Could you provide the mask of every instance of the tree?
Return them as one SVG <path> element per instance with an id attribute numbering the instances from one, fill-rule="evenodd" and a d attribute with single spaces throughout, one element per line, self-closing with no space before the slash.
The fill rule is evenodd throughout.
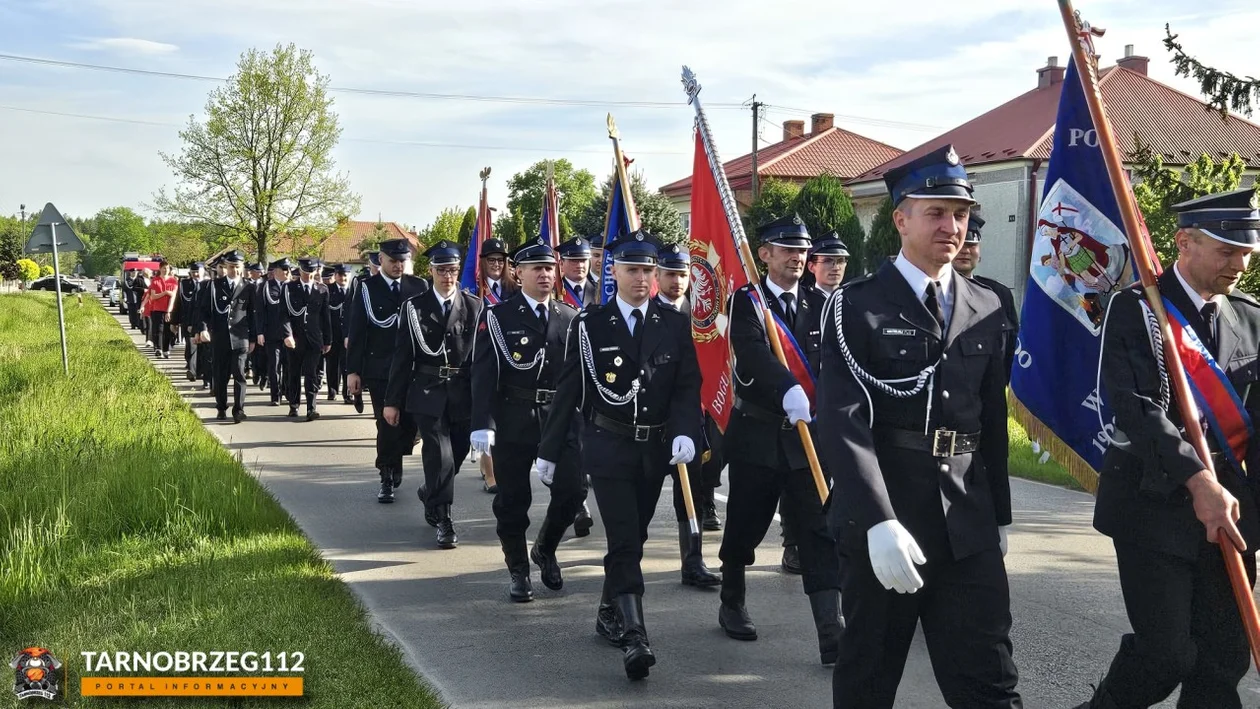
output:
<path id="1" fill-rule="evenodd" d="M 16 263 L 19 279 L 26 282 L 32 281 L 40 276 L 41 270 L 38 264 L 28 258 L 21 258 Z"/>
<path id="2" fill-rule="evenodd" d="M 749 235 L 754 234 L 758 226 L 792 213 L 801 186 L 794 183 L 774 178 L 767 178 L 761 183 L 758 197 L 752 202 L 744 219 L 745 230 Z"/>
<path id="3" fill-rule="evenodd" d="M 316 73 L 312 53 L 289 44 L 266 53 L 252 48 L 241 55 L 236 72 L 225 85 L 209 93 L 204 124 L 193 117 L 180 135 L 184 145 L 179 155 L 161 154 L 162 159 L 174 171 L 178 184 L 169 195 L 164 188 L 155 195 L 155 208 L 179 220 L 203 221 L 226 230 L 237 243 L 252 244 L 263 261 L 280 234 L 294 234 L 306 226 L 330 232 L 341 219 L 358 212 L 360 201 L 343 173 L 334 174 L 331 153 L 341 135 L 337 114 L 332 111 L 328 76 Z"/>
<path id="4" fill-rule="evenodd" d="M 186 265 L 206 258 L 211 252 L 207 242 L 205 229 L 200 225 L 187 223 L 164 221 L 156 221 L 149 224 L 149 229 L 152 234 L 154 250 L 172 263 L 178 265 Z"/>
<path id="5" fill-rule="evenodd" d="M 23 257 L 24 242 L 18 220 L 0 217 L 0 280 L 15 280 L 21 276 L 18 263 Z"/>
<path id="6" fill-rule="evenodd" d="M 459 228 L 458 239 L 460 245 L 467 249 L 470 243 L 472 233 L 476 225 L 477 219 L 477 207 L 470 207 L 465 213 L 461 224 Z"/>
<path id="7" fill-rule="evenodd" d="M 574 230 L 574 225 L 597 195 L 593 174 L 584 169 L 577 171 L 567 159 L 551 161 L 559 202 L 560 230 L 561 238 L 568 238 Z M 539 161 L 523 172 L 517 173 L 508 180 L 509 198 L 507 204 L 514 221 L 518 216 L 525 230 L 516 244 L 522 243 L 524 238 L 536 236 L 541 223 L 542 205 L 545 187 L 548 161 Z"/>
<path id="8" fill-rule="evenodd" d="M 41 276 L 50 276 L 54 274 L 53 266 L 49 265 L 44 265 L 41 270 Z"/>
<path id="9" fill-rule="evenodd" d="M 417 237 L 420 242 L 422 250 L 442 240 L 457 242 L 459 237 L 460 228 L 464 218 L 464 210 L 457 207 L 443 209 L 432 223 L 419 230 Z"/>
<path id="10" fill-rule="evenodd" d="M 519 246 L 524 243 L 526 239 L 537 235 L 536 230 L 532 235 L 526 227 L 523 217 L 510 211 L 503 211 L 495 218 L 492 229 L 493 235 L 497 238 L 504 241 L 509 248 Z"/>
<path id="11" fill-rule="evenodd" d="M 795 211 L 805 223 L 811 235 L 816 238 L 835 231 L 846 245 L 854 261 L 862 262 L 864 233 L 849 196 L 840 179 L 828 173 L 824 173 L 809 180 L 801 187 L 794 204 Z"/>
<path id="12" fill-rule="evenodd" d="M 1179 35 L 1173 35 L 1170 30 L 1170 26 L 1166 23 L 1165 30 L 1164 46 L 1173 56 L 1171 60 L 1175 67 L 1176 75 L 1194 79 L 1199 83 L 1201 93 L 1207 98 L 1210 105 L 1218 110 L 1224 119 L 1230 109 L 1248 116 L 1252 115 L 1254 102 L 1260 100 L 1260 81 L 1252 77 L 1239 77 L 1231 73 L 1207 66 L 1185 52 L 1181 44 L 1176 41 Z"/>
<path id="13" fill-rule="evenodd" d="M 660 192 L 649 189 L 643 173 L 637 170 L 629 174 L 632 197 L 639 215 L 641 227 L 667 244 L 686 242 L 687 234 L 682 226 L 681 216 L 669 198 Z M 588 237 L 602 237 L 612 188 L 613 176 L 611 175 L 603 181 L 599 194 L 573 222 L 573 230 L 578 234 Z"/>
<path id="14" fill-rule="evenodd" d="M 886 196 L 879 206 L 877 213 L 872 223 L 870 233 L 864 244 L 864 258 L 856 262 L 864 263 L 866 272 L 874 272 L 891 256 L 895 255 L 899 252 L 901 244 L 900 235 L 893 222 L 893 216 L 894 206 L 890 196 Z"/>
<path id="15" fill-rule="evenodd" d="M 95 232 L 88 237 L 87 251 L 84 257 L 85 267 L 90 274 L 115 274 L 120 268 L 124 253 L 132 252 L 150 254 L 156 250 L 154 233 L 146 226 L 143 218 L 127 207 L 115 207 L 101 210 L 94 216 Z"/>

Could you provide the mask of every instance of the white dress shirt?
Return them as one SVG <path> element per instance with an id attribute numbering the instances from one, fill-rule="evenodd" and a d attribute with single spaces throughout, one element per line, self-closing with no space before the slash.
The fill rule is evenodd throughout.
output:
<path id="1" fill-rule="evenodd" d="M 526 300 L 528 308 L 537 316 L 537 307 L 542 304 L 546 309 L 548 313 L 548 318 L 550 315 L 549 303 L 533 299 L 522 289 L 520 292 L 524 299 Z"/>
<path id="2" fill-rule="evenodd" d="M 1201 311 L 1204 305 L 1208 302 L 1212 302 L 1216 304 L 1219 310 L 1225 297 L 1222 295 L 1215 295 L 1210 300 L 1206 300 L 1193 288 L 1188 283 L 1183 277 L 1179 269 L 1179 265 L 1175 263 L 1173 269 L 1177 279 L 1187 294 L 1197 313 Z"/>
<path id="3" fill-rule="evenodd" d="M 637 307 L 629 304 L 618 295 L 616 299 L 618 307 L 627 325 L 628 329 L 634 326 L 632 324 L 631 312 L 636 310 L 639 311 L 641 316 L 639 326 L 641 327 L 646 321 L 647 301 Z M 631 335 L 638 334 L 631 330 Z"/>
<path id="4" fill-rule="evenodd" d="M 898 271 L 911 287 L 918 299 L 923 302 L 930 283 L 935 280 L 939 283 L 940 291 L 941 306 L 944 316 L 946 329 L 950 322 L 953 309 L 953 277 L 954 271 L 952 267 L 947 267 L 940 279 L 934 279 L 914 265 L 900 251 L 894 263 Z"/>

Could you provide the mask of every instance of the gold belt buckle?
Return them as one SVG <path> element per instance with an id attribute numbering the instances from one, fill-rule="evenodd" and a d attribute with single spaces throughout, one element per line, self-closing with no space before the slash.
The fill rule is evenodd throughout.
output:
<path id="1" fill-rule="evenodd" d="M 957 431 L 945 429 L 938 429 L 933 432 L 932 453 L 934 457 L 950 457 L 955 455 Z M 943 448 L 944 442 L 947 442 L 947 447 Z"/>

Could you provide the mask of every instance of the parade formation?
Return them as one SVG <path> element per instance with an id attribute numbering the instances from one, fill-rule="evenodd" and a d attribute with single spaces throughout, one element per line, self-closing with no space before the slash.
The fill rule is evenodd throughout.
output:
<path id="1" fill-rule="evenodd" d="M 682 585 L 717 589 L 703 615 L 730 640 L 774 643 L 775 629 L 759 628 L 748 608 L 746 575 L 777 514 L 782 518 L 783 570 L 802 576 L 801 614 L 813 619 L 818 653 L 807 662 L 833 666 L 832 705 L 846 709 L 894 706 L 912 640 L 921 627 L 937 684 L 947 706 L 971 709 L 1021 708 L 1007 571 L 1008 529 L 1016 519 L 1008 474 L 1008 394 L 1022 331 L 1016 300 L 1008 286 L 976 274 L 985 224 L 968 169 L 952 145 L 941 145 L 885 172 L 900 250 L 868 274 L 849 267 L 849 248 L 836 233 L 812 234 L 796 213 L 767 220 L 746 237 L 702 110 L 696 76 L 684 69 L 684 87 L 696 110 L 693 212 L 689 242 L 667 243 L 638 224 L 614 125 L 614 195 L 603 234 L 562 235 L 549 202 L 535 237 L 513 247 L 490 235 L 484 171 L 478 226 L 469 245 L 386 239 L 362 272 L 307 256 L 246 265 L 244 253 L 230 249 L 176 281 L 164 261 L 156 275 L 126 267 L 123 288 L 132 327 L 145 326 L 157 357 L 169 357 L 172 337 L 183 340 L 187 377 L 212 390 L 218 421 L 246 422 L 245 391 L 251 381 L 290 416 L 318 420 L 320 394 L 363 410 L 366 393 L 375 425 L 376 502 L 401 503 L 406 466 L 432 537 L 416 543 L 456 549 L 455 476 L 470 455 L 477 458 L 505 563 L 503 602 L 534 602 L 533 566 L 547 590 L 565 588 L 557 550 L 567 534 L 587 536 L 597 507 L 607 548 L 593 632 L 620 650 L 625 677 L 642 681 L 656 663 L 642 560 L 663 485 L 671 479 Z M 1095 528 L 1113 540 L 1131 630 L 1083 708 L 1152 707 L 1181 687 L 1179 707 L 1239 708 L 1238 684 L 1259 651 L 1260 627 L 1250 595 L 1260 534 L 1260 495 L 1248 469 L 1260 461 L 1250 421 L 1260 410 L 1251 388 L 1260 378 L 1260 303 L 1234 289 L 1260 242 L 1260 203 L 1250 188 L 1177 204 L 1176 263 L 1159 273 L 1131 221 L 1128 188 L 1090 196 L 1129 235 L 1136 264 L 1125 279 L 1093 279 L 1103 300 L 1096 383 L 1114 416 L 1098 481 Z M 1088 88 L 1096 70 L 1085 50 L 1090 33 L 1077 31 L 1070 103 L 1100 137 L 1083 158 L 1057 141 L 1047 191 L 1078 180 L 1071 160 L 1098 175 L 1114 170 L 1105 112 Z M 722 532 L 715 568 L 705 562 L 702 531 Z M 726 519 L 718 519 L 713 498 L 726 472 Z M 1085 266 L 1069 246 L 1059 270 Z M 535 474 L 548 493 L 536 501 Z M 1012 391 L 1028 391 L 1017 373 Z"/>

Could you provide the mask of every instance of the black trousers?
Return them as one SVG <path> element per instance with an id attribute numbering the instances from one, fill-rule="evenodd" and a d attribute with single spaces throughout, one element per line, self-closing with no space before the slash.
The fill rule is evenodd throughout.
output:
<path id="1" fill-rule="evenodd" d="M 435 417 L 417 414 L 403 416 L 414 418 L 421 440 L 421 452 L 426 492 L 426 507 L 432 509 L 442 505 L 452 505 L 454 495 L 453 482 L 455 476 L 470 451 L 470 420 L 451 421 L 448 416 Z"/>
<path id="2" fill-rule="evenodd" d="M 126 309 L 130 325 L 132 329 L 140 329 L 141 324 L 140 309 L 138 300 L 129 295 L 125 297 Z"/>
<path id="3" fill-rule="evenodd" d="M 288 360 L 286 390 L 286 399 L 291 407 L 298 407 L 304 393 L 307 410 L 314 410 L 319 389 L 319 371 L 322 355 L 318 346 L 298 341 L 298 346 L 288 352 Z"/>
<path id="4" fill-rule="evenodd" d="M 729 496 L 727 504 L 727 525 L 719 552 L 723 574 L 722 601 L 730 603 L 744 603 L 744 569 L 755 562 L 755 551 L 770 527 L 776 508 L 780 503 L 787 514 L 782 517 L 784 523 L 793 529 L 795 541 L 799 549 L 803 574 L 803 589 L 806 594 L 840 587 L 837 557 L 834 543 L 827 527 L 820 500 L 809 469 L 791 469 L 780 451 L 780 466 L 771 468 L 732 461 L 729 468 Z"/>
<path id="5" fill-rule="evenodd" d="M 687 466 L 691 492 L 698 520 L 703 516 L 703 502 L 709 492 L 709 488 L 703 479 L 702 466 L 698 458 Z M 676 466 L 671 466 L 670 474 L 674 480 L 672 493 L 674 510 L 678 521 L 683 522 L 688 520 L 683 491 Z"/>
<path id="6" fill-rule="evenodd" d="M 646 442 L 634 442 L 631 438 L 605 431 L 587 422 L 583 430 L 582 447 L 585 466 L 588 471 L 607 539 L 608 551 L 604 558 L 605 584 L 604 589 L 609 598 L 628 593 L 643 595 L 644 589 L 641 562 L 649 525 L 654 514 L 664 480 L 674 467 L 668 464 L 670 456 L 669 447 L 662 439 L 656 438 Z"/>
<path id="7" fill-rule="evenodd" d="M 271 401 L 278 402 L 286 389 L 288 362 L 290 357 L 288 348 L 284 345 L 283 340 L 274 341 L 270 338 L 265 338 L 266 374 Z"/>
<path id="8" fill-rule="evenodd" d="M 713 489 L 721 486 L 721 473 L 726 464 L 724 453 L 723 434 L 719 429 L 715 421 L 706 414 L 705 419 L 705 431 L 709 454 L 709 459 L 701 464 L 701 477 L 706 487 Z"/>
<path id="9" fill-rule="evenodd" d="M 194 380 L 199 379 L 204 380 L 208 377 L 204 360 L 208 352 L 208 347 L 194 341 L 195 334 L 189 326 L 181 326 L 184 344 L 184 356 L 187 367 L 187 375 Z"/>
<path id="10" fill-rule="evenodd" d="M 243 411 L 245 396 L 245 362 L 249 352 L 246 348 L 234 349 L 226 342 L 221 343 L 216 336 L 211 343 L 214 352 L 213 361 L 213 377 L 212 388 L 216 402 L 216 408 L 220 411 L 226 410 L 228 406 L 227 400 L 228 382 L 230 378 L 233 383 L 233 411 Z"/>
<path id="11" fill-rule="evenodd" d="M 153 343 L 154 349 L 169 353 L 173 334 L 170 330 L 170 324 L 165 321 L 165 313 L 159 312 L 153 312 L 149 320 L 149 326 L 148 339 Z"/>
<path id="12" fill-rule="evenodd" d="M 1192 561 L 1129 544 L 1115 542 L 1119 575 L 1127 613 L 1133 632 L 1124 636 L 1102 686 L 1123 707 L 1148 707 L 1165 699 L 1180 684 L 1179 709 L 1229 709 L 1242 707 L 1237 687 L 1250 665 L 1248 641 L 1232 593 L 1219 547 L 1203 540 L 1198 558 Z M 1256 569 L 1254 552 L 1242 556 L 1249 580 L 1254 587 Z"/>
<path id="13" fill-rule="evenodd" d="M 323 355 L 323 364 L 328 392 L 335 397 L 339 391 L 344 391 L 344 375 L 342 361 L 345 355 L 343 342 L 342 338 L 334 334 L 333 340 L 330 351 Z"/>
<path id="14" fill-rule="evenodd" d="M 532 503 L 531 468 L 537 454 L 537 445 L 497 441 L 491 451 L 498 491 L 492 504 L 497 523 L 496 532 L 505 547 L 523 547 L 530 522 L 529 511 Z M 551 529 L 559 533 L 572 524 L 583 499 L 580 464 L 580 454 L 576 447 L 567 447 L 557 464 L 550 490 L 550 500 L 544 518 Z"/>
<path id="15" fill-rule="evenodd" d="M 362 386 L 368 392 L 376 425 L 376 450 L 375 467 L 383 473 L 388 469 L 396 468 L 401 469 L 403 456 L 411 454 L 414 448 L 416 432 L 416 426 L 411 416 L 404 414 L 400 416 L 398 426 L 391 426 L 385 422 L 383 415 L 386 390 L 388 381 L 385 377 L 384 378 L 362 379 Z"/>
<path id="16" fill-rule="evenodd" d="M 917 568 L 926 585 L 915 594 L 901 594 L 884 589 L 875 576 L 865 547 L 841 558 L 841 590 L 842 612 L 846 625 L 833 675 L 833 706 L 837 709 L 892 709 L 916 625 L 921 622 L 936 680 L 947 705 L 956 709 L 1021 709 L 1022 700 L 1015 690 L 1017 678 L 1009 635 L 1011 624 L 1007 578 L 1001 551 L 995 548 L 960 560 L 928 557 L 928 563 Z"/>

